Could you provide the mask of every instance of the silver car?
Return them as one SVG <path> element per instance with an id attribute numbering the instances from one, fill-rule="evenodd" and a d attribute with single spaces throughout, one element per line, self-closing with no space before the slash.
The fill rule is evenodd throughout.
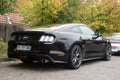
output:
<path id="1" fill-rule="evenodd" d="M 113 35 L 108 37 L 105 37 L 110 40 L 112 48 L 112 53 L 114 54 L 115 53 L 119 53 L 120 51 L 120 33 L 113 33 Z"/>

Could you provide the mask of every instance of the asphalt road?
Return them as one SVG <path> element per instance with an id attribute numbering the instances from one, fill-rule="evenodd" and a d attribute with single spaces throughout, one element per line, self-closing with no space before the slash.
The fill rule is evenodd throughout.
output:
<path id="1" fill-rule="evenodd" d="M 117 56 L 112 56 L 112 60 L 111 61 L 95 60 L 91 61 L 83 62 L 80 68 L 76 70 L 70 70 L 65 67 L 64 64 L 43 64 L 37 63 L 26 65 L 19 61 L 14 61 L 0 62 L 0 80 L 120 80 L 120 57 L 119 55 Z"/>

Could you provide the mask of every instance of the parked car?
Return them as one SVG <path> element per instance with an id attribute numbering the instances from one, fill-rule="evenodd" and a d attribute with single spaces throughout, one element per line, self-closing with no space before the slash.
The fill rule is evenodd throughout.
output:
<path id="1" fill-rule="evenodd" d="M 12 33 L 10 39 L 8 43 L 8 57 L 11 58 L 16 58 L 21 60 L 22 62 L 27 63 L 31 63 L 35 61 L 47 62 L 60 63 L 64 63 L 66 64 L 68 68 L 75 69 L 79 68 L 82 61 L 90 60 L 95 59 L 99 59 L 110 60 L 111 58 L 111 45 L 109 41 L 110 40 L 103 39 L 101 34 L 99 33 L 95 33 L 91 28 L 84 24 L 78 24 L 72 23 L 70 24 L 65 24 L 56 26 L 49 28 L 30 29 L 30 30 L 14 32 Z"/>
<path id="2" fill-rule="evenodd" d="M 110 40 L 112 48 L 112 53 L 114 54 L 115 53 L 119 53 L 120 51 L 120 33 L 113 33 L 113 35 L 108 37 L 105 37 Z"/>

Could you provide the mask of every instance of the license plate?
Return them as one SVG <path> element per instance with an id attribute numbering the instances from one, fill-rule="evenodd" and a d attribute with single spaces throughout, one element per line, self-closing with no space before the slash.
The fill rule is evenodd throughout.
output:
<path id="1" fill-rule="evenodd" d="M 15 49 L 19 50 L 30 51 L 31 50 L 31 46 L 23 45 L 17 45 L 17 48 Z"/>

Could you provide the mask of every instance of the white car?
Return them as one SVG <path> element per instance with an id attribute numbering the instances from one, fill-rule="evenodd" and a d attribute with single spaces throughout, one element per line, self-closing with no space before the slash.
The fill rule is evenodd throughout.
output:
<path id="1" fill-rule="evenodd" d="M 113 35 L 108 37 L 105 37 L 110 40 L 112 48 L 112 53 L 114 54 L 115 53 L 119 53 L 120 51 L 120 33 L 113 33 Z"/>

